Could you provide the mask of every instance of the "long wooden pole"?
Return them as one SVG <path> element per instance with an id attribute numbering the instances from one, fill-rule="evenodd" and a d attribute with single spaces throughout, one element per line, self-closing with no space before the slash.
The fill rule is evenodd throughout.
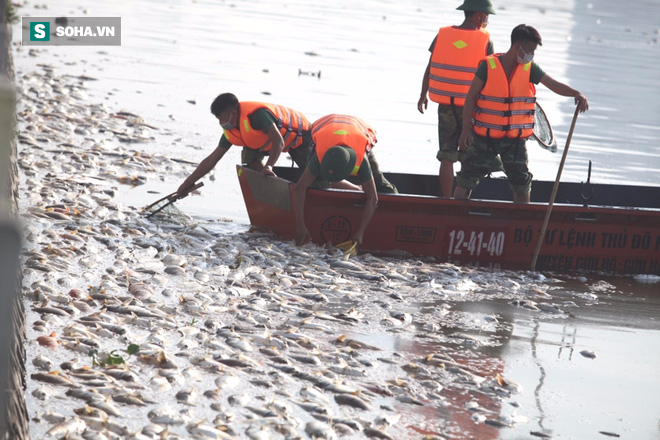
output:
<path id="1" fill-rule="evenodd" d="M 543 241 L 555 199 L 564 165 L 575 126 L 579 112 L 579 106 L 576 106 L 575 112 L 572 121 L 558 171 L 550 197 L 548 206 L 539 237 L 533 257 L 530 270 L 535 271 L 537 261 Z"/>

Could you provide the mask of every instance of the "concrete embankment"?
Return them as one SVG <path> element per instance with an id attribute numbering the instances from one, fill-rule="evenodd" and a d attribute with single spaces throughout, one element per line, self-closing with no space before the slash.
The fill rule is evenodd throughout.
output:
<path id="1" fill-rule="evenodd" d="M 20 234 L 16 219 L 18 186 L 17 156 L 15 130 L 16 125 L 15 104 L 14 75 L 11 51 L 11 32 L 7 17 L 6 1 L 0 1 L 0 281 L 0 332 L 3 336 L 0 340 L 0 388 L 3 392 L 0 398 L 0 438 L 9 439 L 29 439 L 28 418 L 24 396 L 25 382 L 25 316 L 20 294 L 21 277 L 19 264 Z"/>

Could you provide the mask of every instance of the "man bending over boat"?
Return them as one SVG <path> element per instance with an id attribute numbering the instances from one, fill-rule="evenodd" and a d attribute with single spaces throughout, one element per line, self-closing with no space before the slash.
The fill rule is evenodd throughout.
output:
<path id="1" fill-rule="evenodd" d="M 296 244 L 302 244 L 311 238 L 304 220 L 304 206 L 307 188 L 319 177 L 330 182 L 333 188 L 364 191 L 367 198 L 361 223 L 352 240 L 361 245 L 365 230 L 375 211 L 378 199 L 377 192 L 393 194 L 399 192 L 382 174 L 371 150 L 376 142 L 376 131 L 361 119 L 353 116 L 333 114 L 320 118 L 312 124 L 312 135 L 314 150 L 306 167 L 295 186 Z M 359 186 L 345 180 L 350 176 L 354 176 Z"/>
<path id="2" fill-rule="evenodd" d="M 513 193 L 514 202 L 528 203 L 530 199 L 532 175 L 528 168 L 528 158 L 525 142 L 534 132 L 535 84 L 541 83 L 559 95 L 574 97 L 579 112 L 588 110 L 588 100 L 583 94 L 567 85 L 557 81 L 544 72 L 533 60 L 535 50 L 542 42 L 539 32 L 531 26 L 520 24 L 512 30 L 510 49 L 505 53 L 488 56 L 480 63 L 467 95 L 464 107 L 462 132 L 459 141 L 459 149 L 466 151 L 466 156 L 457 175 L 457 186 L 454 192 L 455 199 L 467 199 L 482 177 L 486 175 L 494 157 L 500 156 Z"/>
<path id="3" fill-rule="evenodd" d="M 190 176 L 183 182 L 177 190 L 179 194 L 184 194 L 191 185 L 211 171 L 233 145 L 243 146 L 241 163 L 265 176 L 276 176 L 272 169 L 282 152 L 288 152 L 296 164 L 303 169 L 307 164 L 311 141 L 310 123 L 302 113 L 283 106 L 259 102 L 239 102 L 236 96 L 230 93 L 223 93 L 216 97 L 211 106 L 211 112 L 217 119 L 224 132 L 216 149 L 200 163 Z M 263 162 L 264 157 L 268 157 L 264 166 Z"/>

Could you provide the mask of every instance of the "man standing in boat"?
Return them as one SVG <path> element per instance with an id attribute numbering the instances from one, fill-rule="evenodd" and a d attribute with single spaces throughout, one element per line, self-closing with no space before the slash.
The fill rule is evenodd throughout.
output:
<path id="1" fill-rule="evenodd" d="M 491 0 L 466 0 L 456 9 L 464 11 L 465 18 L 460 26 L 448 26 L 440 28 L 429 49 L 431 55 L 424 74 L 421 93 L 418 103 L 418 111 L 423 114 L 428 105 L 428 97 L 438 104 L 438 127 L 439 149 L 436 157 L 440 162 L 439 178 L 440 196 L 451 197 L 454 184 L 454 163 L 459 160 L 458 141 L 462 126 L 463 108 L 465 99 L 479 62 L 487 56 L 494 53 L 493 45 L 486 27 L 490 15 L 495 13 Z"/>
<path id="2" fill-rule="evenodd" d="M 482 177 L 486 175 L 493 158 L 500 156 L 516 202 L 528 203 L 530 199 L 532 175 L 528 168 L 528 158 L 525 142 L 533 134 L 536 84 L 540 83 L 559 95 L 573 97 L 580 113 L 588 110 L 588 100 L 583 94 L 567 85 L 557 81 L 543 71 L 533 60 L 535 51 L 542 42 L 539 32 L 531 26 L 520 24 L 512 30 L 510 49 L 505 53 L 488 56 L 479 66 L 469 90 L 464 107 L 462 132 L 459 141 L 460 149 L 466 151 L 466 156 L 457 175 L 457 185 L 453 198 L 467 199 Z"/>
<path id="3" fill-rule="evenodd" d="M 353 237 L 354 241 L 361 245 L 364 232 L 375 211 L 378 199 L 377 192 L 394 194 L 398 191 L 382 174 L 371 150 L 377 141 L 375 129 L 359 118 L 346 115 L 331 114 L 321 118 L 312 124 L 312 135 L 314 150 L 305 169 L 296 184 L 294 194 L 295 201 L 296 243 L 302 244 L 311 238 L 304 221 L 304 207 L 307 188 L 319 177 L 330 182 L 333 188 L 364 191 L 367 198 L 360 226 Z M 354 176 L 359 186 L 343 179 Z"/>
<path id="4" fill-rule="evenodd" d="M 236 96 L 230 93 L 223 93 L 216 97 L 211 106 L 211 112 L 218 120 L 224 132 L 215 150 L 201 162 L 193 172 L 180 186 L 177 191 L 182 194 L 199 179 L 211 171 L 233 145 L 243 146 L 241 163 L 265 176 L 276 176 L 272 169 L 282 152 L 288 152 L 296 164 L 303 169 L 306 165 L 310 149 L 311 139 L 310 124 L 305 116 L 300 112 L 278 105 L 259 102 L 239 102 Z M 264 165 L 262 160 L 268 158 Z"/>

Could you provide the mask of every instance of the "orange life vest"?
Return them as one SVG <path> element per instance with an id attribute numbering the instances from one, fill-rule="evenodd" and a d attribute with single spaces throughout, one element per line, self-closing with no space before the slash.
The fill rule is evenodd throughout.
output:
<path id="1" fill-rule="evenodd" d="M 284 140 L 283 152 L 299 147 L 303 143 L 302 133 L 310 129 L 310 124 L 304 115 L 289 108 L 283 106 L 272 104 L 256 102 L 239 102 L 239 120 L 237 126 L 229 130 L 224 130 L 225 135 L 231 144 L 241 146 L 260 151 L 269 151 L 272 147 L 272 142 L 266 132 L 254 129 L 250 124 L 249 117 L 256 111 L 262 109 L 266 109 L 272 113 L 276 119 L 276 125 L 280 132 Z"/>
<path id="2" fill-rule="evenodd" d="M 432 101 L 442 104 L 451 104 L 451 97 L 455 106 L 463 106 L 468 91 L 479 63 L 487 54 L 488 43 L 491 35 L 484 29 L 470 30 L 459 29 L 452 26 L 440 28 L 438 33 L 431 58 L 429 81 L 429 96 Z"/>
<path id="3" fill-rule="evenodd" d="M 371 126 L 361 119 L 353 116 L 334 114 L 330 114 L 319 119 L 312 124 L 312 138 L 315 144 L 315 149 L 319 162 L 322 162 L 325 153 L 331 148 L 338 145 L 346 146 L 352 149 L 356 152 L 356 164 L 351 174 L 356 176 L 365 155 L 373 146 L 376 142 L 376 132 Z"/>
<path id="4" fill-rule="evenodd" d="M 533 133 L 534 126 L 535 92 L 535 86 L 530 80 L 531 63 L 517 65 L 509 81 L 497 55 L 493 55 L 486 58 L 488 73 L 486 84 L 478 96 L 473 117 L 474 132 L 480 136 L 495 138 L 529 138 Z"/>

